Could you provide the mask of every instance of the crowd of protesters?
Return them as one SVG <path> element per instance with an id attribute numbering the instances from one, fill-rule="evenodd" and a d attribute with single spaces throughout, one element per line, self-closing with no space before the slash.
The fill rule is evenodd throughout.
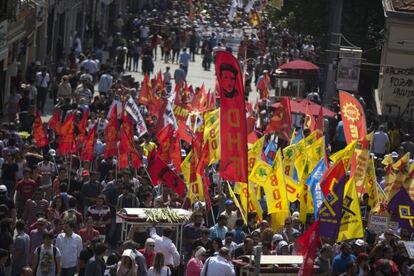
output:
<path id="1" fill-rule="evenodd" d="M 147 154 L 160 145 L 152 131 L 155 127 L 154 117 L 144 105 L 139 106 L 150 133 L 133 139 L 144 165 L 139 169 L 117 170 L 118 157 L 102 158 L 105 147 L 104 131 L 108 123 L 108 113 L 114 100 L 130 95 L 136 98 L 141 84 L 124 75 L 128 72 L 154 73 L 154 60 L 161 59 L 166 63 L 178 63 L 183 72 L 177 70 L 174 75 L 175 83 L 185 79 L 187 74 L 191 75 L 196 55 L 201 55 L 202 67 L 209 71 L 217 50 L 233 51 L 246 66 L 246 83 L 256 82 L 265 70 L 272 75 L 281 64 L 294 59 L 317 60 L 318 44 L 309 37 L 292 33 L 280 26 L 273 26 L 265 21 L 262 28 L 250 33 L 241 32 L 236 49 L 228 45 L 229 32 L 248 26 L 247 20 L 232 21 L 227 18 L 228 3 L 196 5 L 192 22 L 185 1 L 175 1 L 165 13 L 155 10 L 136 15 L 118 16 L 108 40 L 101 34 L 94 35 L 94 42 L 86 41 L 82 51 L 77 51 L 79 45 L 73 45 L 73 49 L 52 73 L 36 62 L 29 67 L 25 81 L 18 84 L 8 100 L 8 122 L 2 124 L 0 131 L 0 160 L 1 174 L 0 197 L 0 275 L 57 275 L 61 276 L 84 275 L 119 275 L 123 276 L 146 275 L 234 275 L 240 272 L 230 261 L 251 254 L 255 246 L 261 244 L 263 255 L 296 255 L 300 250 L 296 241 L 311 224 L 302 222 L 297 208 L 292 204 L 292 215 L 286 220 L 282 229 L 272 229 L 271 217 L 265 213 L 260 223 L 256 212 L 247 213 L 247 225 L 231 199 L 227 187 L 218 181 L 216 166 L 209 166 L 211 210 L 204 201 L 189 205 L 187 200 L 165 186 L 154 186 L 145 169 Z M 413 238 L 411 233 L 403 229 L 384 229 L 383 233 L 373 233 L 368 226 L 368 217 L 364 217 L 364 238 L 339 243 L 323 243 L 315 262 L 319 275 L 414 275 L 414 266 L 403 243 Z M 51 129 L 46 129 L 50 145 L 42 149 L 36 147 L 30 134 L 37 111 L 45 113 L 49 96 L 53 99 L 54 111 L 61 110 L 61 123 L 67 114 L 76 114 L 76 122 L 80 121 L 85 111 L 89 112 L 87 131 L 97 124 L 97 135 L 93 162 L 81 161 L 78 154 L 63 156 L 57 154 L 58 135 Z M 190 222 L 184 226 L 182 252 L 178 252 L 173 228 L 147 229 L 138 225 L 131 227 L 126 241 L 120 241 L 121 233 L 120 225 L 116 223 L 116 212 L 123 208 L 179 208 L 183 206 L 193 211 Z M 395 161 L 407 152 L 414 154 L 414 144 L 409 132 L 397 124 L 390 123 L 380 125 L 368 115 L 368 124 L 374 132 L 372 151 L 375 155 L 377 181 L 382 184 L 385 173 L 381 160 L 389 153 Z M 346 145 L 341 119 L 339 115 L 329 121 L 325 130 L 329 142 L 327 149 L 339 150 Z M 171 94 L 172 76 L 168 71 L 164 73 L 165 95 Z M 183 159 L 192 147 L 182 141 Z M 261 136 L 266 126 L 264 119 L 264 124 L 255 130 Z M 365 195 L 360 204 L 370 209 L 376 206 L 368 206 Z M 109 53 L 108 59 L 103 63 L 103 50 Z M 293 264 L 285 267 L 298 267 Z"/>

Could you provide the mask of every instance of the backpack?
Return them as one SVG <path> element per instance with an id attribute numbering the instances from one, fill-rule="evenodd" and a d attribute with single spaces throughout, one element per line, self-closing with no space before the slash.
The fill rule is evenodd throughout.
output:
<path id="1" fill-rule="evenodd" d="M 38 246 L 35 251 L 37 255 L 37 263 L 36 267 L 34 271 L 34 274 L 38 273 L 37 272 L 37 270 L 40 264 L 40 260 L 41 246 Z M 53 245 L 52 244 L 53 252 L 53 257 L 55 264 L 55 274 L 57 271 L 57 262 L 56 258 L 57 252 L 57 248 Z"/>

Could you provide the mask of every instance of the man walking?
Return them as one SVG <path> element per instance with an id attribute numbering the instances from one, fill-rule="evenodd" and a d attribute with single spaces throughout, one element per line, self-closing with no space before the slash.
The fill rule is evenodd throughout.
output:
<path id="1" fill-rule="evenodd" d="M 81 237 L 77 234 L 73 232 L 75 225 L 73 221 L 67 221 L 64 226 L 64 232 L 58 235 L 56 239 L 56 246 L 59 250 L 61 254 L 61 276 L 75 276 L 76 270 L 78 263 L 78 259 L 83 246 Z"/>
<path id="2" fill-rule="evenodd" d="M 191 59 L 191 55 L 188 53 L 186 48 L 183 48 L 183 49 L 179 57 L 179 63 L 182 68 L 185 72 L 187 75 L 188 71 L 189 63 Z"/>
<path id="3" fill-rule="evenodd" d="M 44 112 L 44 108 L 46 101 L 47 97 L 47 93 L 50 81 L 50 76 L 48 72 L 47 74 L 47 69 L 46 67 L 42 67 L 40 71 L 36 73 L 35 82 L 36 87 L 38 92 L 37 97 L 37 106 L 39 110 L 43 113 Z"/>

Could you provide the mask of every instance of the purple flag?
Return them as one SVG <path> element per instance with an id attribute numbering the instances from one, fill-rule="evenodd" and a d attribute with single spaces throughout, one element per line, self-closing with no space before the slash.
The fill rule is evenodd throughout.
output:
<path id="1" fill-rule="evenodd" d="M 320 236 L 324 238 L 328 238 L 336 240 L 338 235 L 342 213 L 343 197 L 345 182 L 345 174 L 337 182 L 333 183 L 330 191 L 324 200 L 319 210 L 320 230 Z"/>
<path id="2" fill-rule="evenodd" d="M 411 233 L 414 232 L 414 203 L 405 189 L 402 186 L 399 191 L 393 196 L 388 205 L 388 209 L 391 213 L 391 219 L 394 221 L 398 221 L 400 227 L 409 230 Z"/>

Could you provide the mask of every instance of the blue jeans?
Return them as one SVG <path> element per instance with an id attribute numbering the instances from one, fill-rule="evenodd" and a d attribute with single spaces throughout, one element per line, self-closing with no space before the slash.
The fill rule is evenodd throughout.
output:
<path id="1" fill-rule="evenodd" d="M 61 276 L 74 276 L 76 272 L 76 267 L 71 267 L 73 268 L 62 268 L 61 271 Z"/>

